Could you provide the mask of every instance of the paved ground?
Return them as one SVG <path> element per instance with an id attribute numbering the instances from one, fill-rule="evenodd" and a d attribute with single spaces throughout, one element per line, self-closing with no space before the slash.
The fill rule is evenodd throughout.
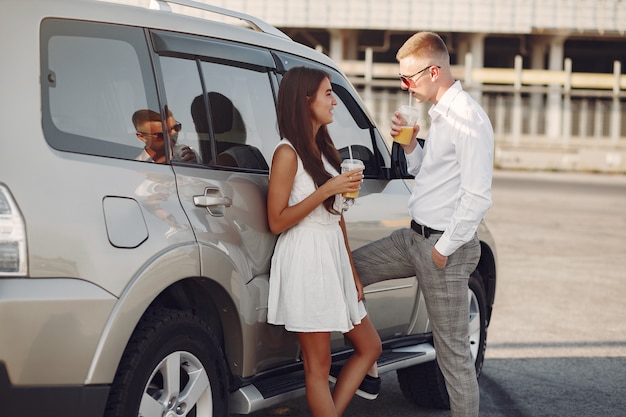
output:
<path id="1" fill-rule="evenodd" d="M 499 277 L 494 318 L 489 331 L 488 358 L 549 357 L 579 357 L 626 356 L 626 323 L 624 319 L 626 290 L 626 176 L 575 174 L 497 172 L 494 181 L 494 205 L 486 220 L 494 236 L 499 256 Z"/>
<path id="2" fill-rule="evenodd" d="M 493 190 L 494 204 L 486 219 L 496 241 L 499 259 L 498 284 L 493 319 L 489 329 L 487 355 L 481 378 L 481 417 L 625 417 L 626 411 L 626 176 L 513 172 L 499 171 L 495 173 Z M 449 417 L 449 411 L 416 408 L 402 396 L 394 373 L 384 374 L 381 394 L 377 400 L 369 401 L 355 397 L 343 417 L 377 416 L 382 417 Z M 305 400 L 301 398 L 272 409 L 256 413 L 252 416 L 310 416 Z"/>

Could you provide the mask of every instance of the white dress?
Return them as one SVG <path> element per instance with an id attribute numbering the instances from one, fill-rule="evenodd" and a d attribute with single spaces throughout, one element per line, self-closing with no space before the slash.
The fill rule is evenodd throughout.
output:
<path id="1" fill-rule="evenodd" d="M 339 224 L 340 216 L 329 213 L 322 204 L 320 205 L 298 224 L 283 232 L 278 238 L 271 264 L 269 285 L 268 322 L 277 325 L 284 325 L 287 330 L 297 332 L 339 331 L 344 333 L 349 331 L 365 317 L 366 311 L 363 303 L 359 302 L 353 275 L 342 231 Z M 301 160 L 298 155 L 298 167 L 289 199 L 289 206 L 297 204 L 315 191 L 316 186 L 311 176 L 305 171 Z M 324 159 L 325 169 L 334 176 L 339 173 Z M 341 196 L 337 195 L 334 207 L 340 211 Z M 283 139 L 276 147 L 287 145 L 293 147 L 289 141 Z"/>

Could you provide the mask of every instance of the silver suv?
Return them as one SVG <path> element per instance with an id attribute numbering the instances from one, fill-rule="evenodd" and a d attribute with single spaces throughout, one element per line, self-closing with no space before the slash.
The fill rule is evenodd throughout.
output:
<path id="1" fill-rule="evenodd" d="M 275 100 L 282 73 L 294 66 L 315 66 L 329 72 L 338 103 L 330 132 L 344 157 L 350 146 L 355 156 L 365 162 L 365 180 L 358 202 L 345 213 L 352 249 L 410 224 L 406 206 L 410 187 L 399 148 L 389 149 L 348 80 L 329 58 L 288 38 L 282 32 L 253 17 L 186 0 L 1 0 L 0 31 L 2 59 L 0 133 L 0 397 L 2 415 L 38 416 L 150 416 L 247 414 L 305 393 L 300 349 L 294 335 L 266 322 L 269 265 L 276 237 L 269 231 L 266 218 L 268 164 L 278 140 Z M 396 371 L 405 396 L 418 404 L 446 408 L 449 399 L 436 363 L 424 302 L 414 277 L 381 282 L 366 288 L 367 308 L 384 343 L 379 372 Z M 496 258 L 493 240 L 484 224 L 479 230 L 483 256 L 468 286 L 472 351 L 480 372 L 496 285 Z M 158 131 L 143 131 L 132 122 L 138 109 L 156 116 Z M 338 333 L 332 341 L 334 363 L 340 364 L 352 350 Z M 161 146 L 163 159 L 146 157 L 148 143 Z M 184 158 L 178 150 L 190 150 Z"/>

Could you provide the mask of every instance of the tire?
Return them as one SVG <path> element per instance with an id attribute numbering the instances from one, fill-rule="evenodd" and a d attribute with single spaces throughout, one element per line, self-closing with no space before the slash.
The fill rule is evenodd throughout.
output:
<path id="1" fill-rule="evenodd" d="M 153 417 L 186 415 L 196 417 L 224 417 L 228 416 L 226 367 L 223 353 L 209 327 L 199 318 L 188 312 L 164 309 L 160 309 L 149 313 L 141 320 L 131 338 L 120 362 L 109 396 L 105 413 L 105 417 L 128 417 L 132 416 Z"/>
<path id="2" fill-rule="evenodd" d="M 450 409 L 449 396 L 446 387 L 444 378 L 436 360 L 426 363 L 398 370 L 397 372 L 399 384 L 403 395 L 418 406 L 429 408 Z M 487 309 L 485 289 L 479 272 L 475 270 L 471 275 L 468 282 L 468 296 L 470 313 L 469 318 L 470 350 L 475 363 L 477 378 L 479 378 L 482 370 L 486 347 L 486 329 L 487 318 L 486 313 Z"/>

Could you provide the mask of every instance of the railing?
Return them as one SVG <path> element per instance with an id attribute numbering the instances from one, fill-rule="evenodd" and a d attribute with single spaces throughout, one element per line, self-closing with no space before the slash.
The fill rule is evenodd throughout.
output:
<path id="1" fill-rule="evenodd" d="M 452 71 L 455 78 L 462 81 L 464 88 L 479 100 L 489 115 L 493 125 L 497 147 L 502 150 L 525 150 L 551 152 L 571 155 L 589 151 L 618 153 L 617 157 L 612 154 L 590 168 L 584 163 L 585 169 L 626 171 L 626 75 L 621 75 L 621 62 L 615 61 L 613 74 L 583 73 L 573 73 L 570 59 L 565 59 L 563 71 L 522 69 L 522 57 L 516 57 L 514 68 L 471 68 L 471 54 L 466 59 L 467 66 L 453 66 Z M 366 53 L 366 61 L 343 61 L 338 64 L 360 93 L 369 111 L 389 141 L 389 121 L 392 113 L 401 104 L 406 104 L 409 99 L 407 93 L 400 90 L 397 64 L 383 63 L 373 63 Z M 419 104 L 423 115 L 423 130 L 428 130 L 428 118 L 426 113 L 430 103 Z"/>

